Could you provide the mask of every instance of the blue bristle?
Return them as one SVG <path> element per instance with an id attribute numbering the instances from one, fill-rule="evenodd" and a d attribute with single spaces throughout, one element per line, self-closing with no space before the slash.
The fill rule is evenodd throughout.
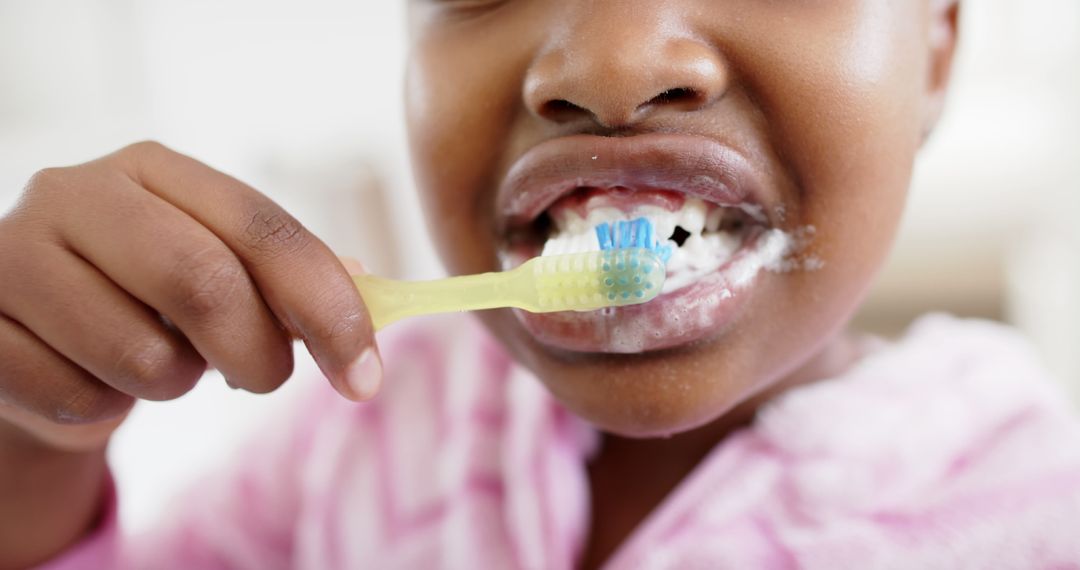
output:
<path id="1" fill-rule="evenodd" d="M 639 218 L 641 222 L 638 233 L 638 247 L 647 248 L 653 243 L 653 226 L 646 218 Z"/>
<path id="2" fill-rule="evenodd" d="M 619 221 L 614 224 L 604 223 L 597 225 L 595 229 L 601 251 L 616 249 L 634 248 L 647 249 L 654 252 L 666 263 L 673 253 L 670 246 L 662 243 L 655 236 L 654 226 L 651 221 L 643 217 L 630 221 Z"/>
<path id="3" fill-rule="evenodd" d="M 610 224 L 605 223 L 597 226 L 596 229 L 598 239 L 601 251 L 606 251 L 614 248 L 611 232 Z"/>
<path id="4" fill-rule="evenodd" d="M 633 247 L 632 234 L 633 227 L 630 223 L 619 221 L 616 226 L 616 234 L 618 237 L 618 242 L 617 244 L 619 248 L 626 248 Z"/>

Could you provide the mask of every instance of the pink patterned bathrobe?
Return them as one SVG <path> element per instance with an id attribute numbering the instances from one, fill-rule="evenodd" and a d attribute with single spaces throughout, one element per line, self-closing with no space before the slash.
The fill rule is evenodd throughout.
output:
<path id="1" fill-rule="evenodd" d="M 793 390 L 764 408 L 753 425 L 723 441 L 636 531 L 606 565 L 612 569 L 777 568 L 841 569 L 1080 568 L 1080 429 L 1069 408 L 1018 335 L 997 325 L 933 315 L 916 323 L 901 342 L 881 346 L 841 377 Z M 452 569 L 573 568 L 589 527 L 586 461 L 599 440 L 589 427 L 559 407 L 536 380 L 514 363 L 471 319 L 454 315 L 403 329 L 383 344 L 387 371 L 385 391 L 374 404 L 354 405 L 324 389 L 246 450 L 229 473 L 210 476 L 177 504 L 167 526 L 130 537 L 117 530 L 114 501 L 100 528 L 48 568 Z"/>

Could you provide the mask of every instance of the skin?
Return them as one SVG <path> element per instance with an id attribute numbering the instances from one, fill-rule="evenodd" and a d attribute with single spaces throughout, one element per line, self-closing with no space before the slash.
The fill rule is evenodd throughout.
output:
<path id="1" fill-rule="evenodd" d="M 414 0 L 411 5 L 412 54 L 408 73 L 407 108 L 418 186 L 445 264 L 454 274 L 494 270 L 504 237 L 495 230 L 495 191 L 513 162 L 536 144 L 572 134 L 631 135 L 662 131 L 708 136 L 735 147 L 753 160 L 785 205 L 784 228 L 815 227 L 811 253 L 826 262 L 819 271 L 761 275 L 747 316 L 707 341 L 651 355 L 567 354 L 532 340 L 508 310 L 485 313 L 486 324 L 564 405 L 611 434 L 589 468 L 593 489 L 593 525 L 582 566 L 597 566 L 721 439 L 750 420 L 759 406 L 789 388 L 838 373 L 858 355 L 842 329 L 885 258 L 901 215 L 915 154 L 941 112 L 956 35 L 957 2 L 948 0 L 801 2 L 598 0 Z M 0 222 L 0 465 L 0 568 L 30 566 L 64 549 L 92 527 L 100 510 L 107 441 L 136 399 L 165 400 L 186 393 L 211 364 L 236 387 L 260 393 L 276 389 L 291 374 L 291 340 L 302 339 L 338 391 L 353 400 L 374 396 L 382 370 L 367 314 L 343 263 L 294 219 L 252 188 L 156 143 L 139 143 L 82 166 L 43 170 L 30 181 L 18 206 Z M 674 87 L 684 96 L 656 99 Z"/>
<path id="2" fill-rule="evenodd" d="M 414 166 L 432 232 L 452 273 L 493 271 L 505 236 L 499 234 L 494 202 L 498 186 L 518 157 L 542 142 L 577 134 L 624 136 L 670 131 L 712 138 L 742 151 L 766 174 L 766 184 L 783 199 L 785 230 L 812 226 L 816 231 L 808 253 L 825 262 L 817 271 L 760 274 L 749 306 L 738 320 L 712 339 L 676 349 L 636 355 L 566 353 L 537 342 L 508 311 L 485 314 L 486 324 L 565 406 L 611 434 L 591 468 L 594 522 L 584 564 L 591 567 L 606 558 L 631 530 L 726 433 L 751 418 L 757 405 L 791 386 L 837 374 L 858 355 L 842 331 L 889 252 L 904 206 L 915 155 L 941 112 L 956 35 L 957 2 L 852 0 L 822 3 L 694 0 L 600 2 L 587 0 L 415 1 L 411 5 L 412 56 L 409 64 L 407 99 Z M 682 97 L 657 97 L 678 88 Z M 632 439 L 676 435 L 663 441 Z"/>
<path id="3" fill-rule="evenodd" d="M 380 379 L 377 355 L 370 320 L 345 266 L 318 239 L 266 197 L 238 181 L 156 143 L 139 143 L 87 164 L 41 171 L 31 179 L 17 207 L 0 221 L 0 401 L 0 505 L 0 568 L 23 568 L 46 559 L 84 534 L 98 515 L 106 471 L 103 450 L 136 399 L 167 400 L 190 391 L 209 365 L 222 372 L 231 386 L 262 394 L 276 389 L 292 374 L 292 340 L 301 338 L 331 382 L 346 398 L 371 398 Z"/>

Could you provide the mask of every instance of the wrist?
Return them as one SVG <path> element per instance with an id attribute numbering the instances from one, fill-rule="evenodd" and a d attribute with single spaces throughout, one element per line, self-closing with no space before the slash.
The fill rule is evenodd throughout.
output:
<path id="1" fill-rule="evenodd" d="M 9 445 L 28 450 L 38 447 L 60 451 L 97 451 L 105 448 L 113 432 L 126 418 L 129 411 L 112 418 L 95 423 L 79 424 L 65 424 L 57 423 L 0 402 L 0 445 Z"/>
<path id="2" fill-rule="evenodd" d="M 65 550 L 92 530 L 101 513 L 108 475 L 103 444 L 90 449 L 68 450 L 53 445 L 7 421 L 0 420 L 0 473 L 0 523 L 0 568 L 31 566 L 43 562 Z"/>

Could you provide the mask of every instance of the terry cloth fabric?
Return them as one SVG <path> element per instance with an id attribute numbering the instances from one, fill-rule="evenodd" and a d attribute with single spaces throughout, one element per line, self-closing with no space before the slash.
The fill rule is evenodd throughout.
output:
<path id="1" fill-rule="evenodd" d="M 900 342 L 880 344 L 844 375 L 789 391 L 760 410 L 753 424 L 722 441 L 634 533 L 607 563 L 609 569 L 779 568 L 836 569 L 1080 568 L 1080 428 L 1072 412 L 1023 339 L 1004 326 L 935 315 L 918 320 Z M 590 519 L 586 464 L 599 439 L 591 428 L 558 405 L 535 378 L 517 364 L 468 316 L 422 320 L 383 342 L 386 370 L 385 392 L 373 403 L 353 405 L 324 387 L 239 453 L 231 469 L 208 477 L 177 502 L 163 527 L 129 536 L 118 527 L 112 493 L 104 521 L 92 535 L 45 567 L 68 568 L 551 569 L 573 568 L 586 540 Z"/>

